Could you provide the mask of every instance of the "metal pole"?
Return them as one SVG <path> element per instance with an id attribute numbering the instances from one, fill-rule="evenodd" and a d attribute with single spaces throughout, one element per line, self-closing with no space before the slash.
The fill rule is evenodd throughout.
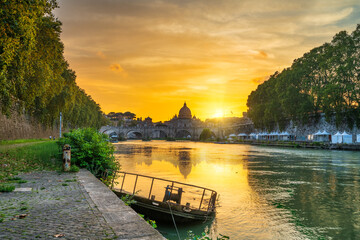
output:
<path id="1" fill-rule="evenodd" d="M 121 187 L 120 192 L 122 192 L 123 187 L 126 174 L 125 172 L 123 178 L 123 179 Z"/>
<path id="2" fill-rule="evenodd" d="M 149 195 L 148 199 L 150 199 L 151 194 L 154 181 L 154 178 L 152 178 L 151 189 L 150 187 Z"/>
<path id="3" fill-rule="evenodd" d="M 60 112 L 60 123 L 59 134 L 59 138 L 61 138 L 62 134 L 62 112 Z"/>
<path id="4" fill-rule="evenodd" d="M 134 196 L 135 192 L 136 186 L 138 178 L 138 175 L 136 175 L 135 186 L 134 184 L 133 194 Z"/>
<path id="5" fill-rule="evenodd" d="M 112 181 L 111 188 L 110 188 L 112 191 L 114 184 L 114 179 L 115 181 L 117 171 L 116 171 L 112 174 L 114 174 Z"/>
<path id="6" fill-rule="evenodd" d="M 205 189 L 204 189 L 200 203 L 199 208 L 200 211 L 202 203 L 205 193 Z"/>
<path id="7" fill-rule="evenodd" d="M 172 193 L 174 185 L 174 182 L 172 182 L 171 189 L 170 193 L 169 200 L 171 200 Z"/>

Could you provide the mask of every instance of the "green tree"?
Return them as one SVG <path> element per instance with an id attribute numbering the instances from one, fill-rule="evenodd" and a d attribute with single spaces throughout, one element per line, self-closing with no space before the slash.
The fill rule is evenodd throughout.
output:
<path id="1" fill-rule="evenodd" d="M 270 130 L 277 126 L 283 128 L 289 120 L 295 121 L 306 122 L 309 116 L 317 116 L 319 112 L 324 112 L 327 121 L 334 119 L 339 124 L 346 121 L 350 129 L 355 123 L 359 128 L 360 124 L 360 91 L 359 87 L 360 81 L 359 77 L 360 61 L 360 25 L 358 25 L 355 31 L 351 34 L 342 31 L 335 35 L 332 41 L 315 48 L 304 54 L 303 57 L 294 60 L 293 65 L 279 73 L 277 72 L 250 94 L 247 101 L 248 111 L 248 115 L 254 123 L 255 127 Z"/>
<path id="2" fill-rule="evenodd" d="M 212 133 L 210 129 L 206 128 L 204 129 L 203 129 L 201 133 L 199 138 L 201 141 L 205 141 L 211 138 L 212 137 Z"/>
<path id="3" fill-rule="evenodd" d="M 3 0 L 0 5 L 0 107 L 3 114 L 10 116 L 13 108 L 17 108 L 20 113 L 25 110 L 26 114 L 34 116 L 43 123 L 52 126 L 57 120 L 61 111 L 64 115 L 64 124 L 73 127 L 79 127 L 86 126 L 99 127 L 105 120 L 98 104 L 88 95 L 75 84 L 76 77 L 75 72 L 71 70 L 63 55 L 64 47 L 60 39 L 61 27 L 61 22 L 55 18 L 52 12 L 58 5 L 55 0 L 12 1 Z"/>

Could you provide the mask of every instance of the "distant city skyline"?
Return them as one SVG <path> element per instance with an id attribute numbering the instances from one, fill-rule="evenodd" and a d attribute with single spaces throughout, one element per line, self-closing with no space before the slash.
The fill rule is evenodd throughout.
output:
<path id="1" fill-rule="evenodd" d="M 247 96 L 270 75 L 291 65 L 292 61 L 311 49 L 331 40 L 336 33 L 342 30 L 352 32 L 360 21 L 360 2 L 355 0 L 343 1 L 332 0 L 296 1 L 249 1 L 226 1 L 204 0 L 197 1 L 105 0 L 101 1 L 89 0 L 59 0 L 60 8 L 56 10 L 55 14 L 63 24 L 61 37 L 65 47 L 65 56 L 72 69 L 76 71 L 78 85 L 86 91 L 99 104 L 105 113 L 130 111 L 143 118 L 150 116 L 156 121 L 168 120 L 186 101 L 193 114 L 202 119 L 225 116 L 241 116 L 247 109 L 246 104 Z"/>

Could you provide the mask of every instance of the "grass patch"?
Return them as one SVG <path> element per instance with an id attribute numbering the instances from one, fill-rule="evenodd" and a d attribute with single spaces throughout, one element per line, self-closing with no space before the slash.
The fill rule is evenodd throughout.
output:
<path id="1" fill-rule="evenodd" d="M 59 151 L 56 141 L 43 141 L 43 142 L 27 145 L 22 146 L 5 150 L 4 149 L 0 150 L 0 183 L 4 182 L 21 181 L 18 183 L 24 183 L 25 180 L 21 180 L 20 178 L 10 176 L 15 175 L 21 172 L 25 172 L 45 170 L 57 170 L 61 168 L 61 162 L 60 158 Z"/>
<path id="2" fill-rule="evenodd" d="M 11 192 L 15 190 L 15 186 L 14 185 L 4 184 L 0 184 L 0 192 Z"/>
<path id="3" fill-rule="evenodd" d="M 78 169 L 80 168 L 75 165 L 71 165 L 70 170 L 68 171 L 73 172 L 79 172 L 80 169 Z"/>
<path id="4" fill-rule="evenodd" d="M 76 182 L 78 180 L 74 179 L 66 179 L 65 182 Z"/>
<path id="5" fill-rule="evenodd" d="M 51 141 L 48 139 L 18 139 L 16 140 L 2 140 L 0 141 L 0 145 L 11 145 L 25 143 L 40 142 Z"/>
<path id="6" fill-rule="evenodd" d="M 9 177 L 11 178 L 6 178 L 5 181 L 9 183 L 16 183 L 20 184 L 23 183 L 27 183 L 27 180 L 24 180 L 19 177 Z"/>
<path id="7" fill-rule="evenodd" d="M 65 183 L 63 183 L 62 186 L 69 186 L 69 184 Z"/>
<path id="8" fill-rule="evenodd" d="M 10 177 L 6 179 L 9 181 L 14 181 L 23 180 L 19 177 Z"/>

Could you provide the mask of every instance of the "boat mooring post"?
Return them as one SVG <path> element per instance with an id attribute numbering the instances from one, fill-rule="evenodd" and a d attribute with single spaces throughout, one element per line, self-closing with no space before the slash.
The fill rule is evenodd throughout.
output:
<path id="1" fill-rule="evenodd" d="M 71 146 L 69 144 L 65 144 L 63 147 L 63 170 L 65 171 L 69 171 L 71 166 Z"/>

